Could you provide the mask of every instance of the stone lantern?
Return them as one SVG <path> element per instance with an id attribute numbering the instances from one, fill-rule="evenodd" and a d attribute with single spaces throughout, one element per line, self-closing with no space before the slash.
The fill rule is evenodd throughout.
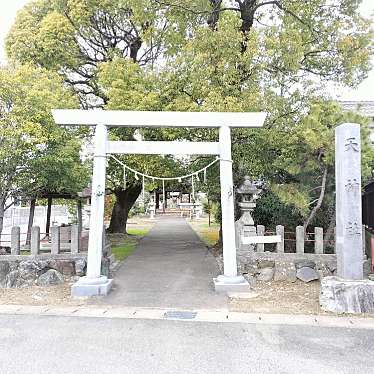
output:
<path id="1" fill-rule="evenodd" d="M 239 196 L 240 201 L 238 205 L 240 209 L 241 217 L 235 222 L 236 230 L 236 243 L 238 249 L 253 249 L 253 245 L 242 245 L 240 238 L 243 236 L 253 236 L 257 235 L 252 214 L 253 211 L 256 206 L 256 200 L 261 196 L 259 196 L 262 191 L 254 182 L 252 182 L 248 176 L 245 176 L 242 185 L 238 188 L 236 192 Z"/>

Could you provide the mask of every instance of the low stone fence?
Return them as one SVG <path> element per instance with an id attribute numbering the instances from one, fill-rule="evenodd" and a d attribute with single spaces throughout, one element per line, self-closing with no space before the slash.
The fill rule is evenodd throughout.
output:
<path id="1" fill-rule="evenodd" d="M 13 227 L 11 231 L 11 240 L 10 253 L 4 253 L 0 255 L 0 287 L 7 288 L 16 288 L 29 287 L 34 285 L 45 286 L 61 284 L 65 281 L 75 281 L 81 276 L 85 276 L 87 264 L 87 251 L 82 251 L 82 237 L 78 225 L 73 225 L 68 227 L 51 226 L 50 231 L 50 236 L 47 241 L 41 239 L 40 227 L 36 226 L 32 227 L 31 236 L 30 247 L 21 246 L 21 235 L 19 227 Z M 109 275 L 109 271 L 112 260 L 113 261 L 109 242 L 104 234 L 103 241 L 102 275 Z"/>
<path id="2" fill-rule="evenodd" d="M 325 242 L 323 228 L 319 227 L 315 227 L 313 231 L 305 234 L 303 226 L 296 227 L 295 232 L 286 232 L 284 226 L 280 225 L 276 226 L 275 231 L 267 231 L 264 225 L 259 225 L 254 228 L 261 242 L 254 244 L 243 244 L 241 239 L 237 249 L 238 271 L 242 274 L 251 282 L 258 280 L 263 281 L 279 281 L 294 282 L 299 279 L 305 282 L 321 279 L 326 276 L 335 275 L 337 262 L 334 246 L 334 237 L 331 241 Z"/>
<path id="3" fill-rule="evenodd" d="M 78 224 L 66 227 L 54 226 L 50 227 L 50 235 L 47 242 L 42 241 L 41 238 L 40 228 L 37 226 L 32 227 L 31 231 L 30 250 L 32 256 L 38 255 L 42 252 L 44 253 L 48 252 L 53 255 L 59 254 L 63 251 L 73 254 L 79 253 L 81 249 L 82 239 Z M 14 226 L 11 231 L 11 236 L 10 249 L 12 255 L 21 255 L 21 236 L 20 227 Z"/>
<path id="4" fill-rule="evenodd" d="M 277 225 L 275 232 L 271 231 L 266 231 L 265 226 L 261 225 L 257 225 L 256 228 L 258 236 L 279 235 L 281 239 L 280 243 L 268 244 L 261 243 L 256 245 L 256 249 L 258 253 L 263 252 L 267 249 L 273 252 L 279 253 L 316 254 L 325 254 L 323 253 L 333 254 L 335 251 L 334 245 L 335 239 L 334 237 L 330 240 L 328 242 L 324 240 L 324 230 L 320 227 L 315 227 L 313 232 L 308 232 L 305 236 L 304 227 L 302 226 L 297 226 L 295 232 L 286 231 L 283 225 Z"/>
<path id="5" fill-rule="evenodd" d="M 322 279 L 323 277 L 336 275 L 337 261 L 334 245 L 335 239 L 327 243 L 324 239 L 323 228 L 315 227 L 314 232 L 305 234 L 302 226 L 296 227 L 295 233 L 285 231 L 283 226 L 278 225 L 275 232 L 266 231 L 264 226 L 258 225 L 256 228 L 257 236 L 261 236 L 265 243 L 251 244 L 244 245 L 240 243 L 237 253 L 238 271 L 246 277 L 250 282 L 261 281 L 281 281 L 294 282 L 298 279 L 305 282 Z M 363 264 L 364 274 L 370 273 L 370 262 L 365 255 L 365 259 Z M 220 266 L 223 259 L 219 259 Z M 363 251 L 365 254 L 365 245 Z"/>

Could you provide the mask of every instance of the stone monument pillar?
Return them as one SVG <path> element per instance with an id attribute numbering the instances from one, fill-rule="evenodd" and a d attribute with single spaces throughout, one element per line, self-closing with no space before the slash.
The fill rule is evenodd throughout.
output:
<path id="1" fill-rule="evenodd" d="M 336 244 L 337 266 L 337 276 L 324 277 L 321 281 L 320 305 L 325 310 L 341 313 L 374 313 L 374 282 L 363 278 L 363 248 L 361 206 L 361 155 L 360 124 L 347 123 L 337 127 L 335 135 L 336 203 Z"/>
<path id="2" fill-rule="evenodd" d="M 337 264 L 337 276 L 344 279 L 359 280 L 363 279 L 363 249 L 362 226 L 361 189 L 361 155 L 360 124 L 347 123 L 341 125 L 336 128 L 335 144 L 335 162 L 336 184 L 336 242 Z"/>

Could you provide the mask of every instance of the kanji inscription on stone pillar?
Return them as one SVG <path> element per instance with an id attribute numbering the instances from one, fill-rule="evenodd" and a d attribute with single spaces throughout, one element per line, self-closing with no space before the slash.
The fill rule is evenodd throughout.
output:
<path id="1" fill-rule="evenodd" d="M 361 190 L 361 155 L 360 124 L 346 123 L 337 127 L 335 131 L 335 162 L 336 184 L 336 242 L 337 264 L 337 275 L 344 279 L 353 279 L 358 280 L 363 278 L 363 250 L 362 223 Z"/>

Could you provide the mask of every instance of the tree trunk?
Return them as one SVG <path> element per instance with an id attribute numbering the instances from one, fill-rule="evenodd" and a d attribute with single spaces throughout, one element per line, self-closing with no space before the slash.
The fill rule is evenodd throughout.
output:
<path id="1" fill-rule="evenodd" d="M 335 241 L 335 233 L 336 219 L 336 215 L 334 210 L 334 213 L 331 218 L 329 225 L 326 231 L 325 237 L 324 239 L 327 245 L 334 245 Z"/>
<path id="2" fill-rule="evenodd" d="M 3 229 L 4 220 L 5 208 L 5 201 L 4 199 L 0 199 L 0 246 L 1 244 L 1 237 Z"/>
<path id="3" fill-rule="evenodd" d="M 128 216 L 130 210 L 134 204 L 140 194 L 142 190 L 142 186 L 139 184 L 134 185 L 130 185 L 126 190 L 119 188 L 115 191 L 116 201 L 113 207 L 110 223 L 108 230 L 108 232 L 113 233 L 126 233 L 126 228 Z"/>
<path id="4" fill-rule="evenodd" d="M 27 233 L 26 240 L 26 245 L 29 246 L 31 241 L 31 229 L 33 225 L 35 210 L 36 203 L 36 199 L 35 198 L 30 201 L 30 205 L 29 216 Z"/>
<path id="5" fill-rule="evenodd" d="M 322 204 L 324 198 L 326 186 L 328 168 L 325 165 L 322 177 L 322 181 L 320 193 L 317 203 L 312 210 L 309 215 L 307 219 L 304 223 L 304 232 L 306 232 L 309 225 L 311 223 L 315 216 L 317 212 L 320 208 Z"/>
<path id="6" fill-rule="evenodd" d="M 78 199 L 77 202 L 77 218 L 79 233 L 83 232 L 82 231 L 82 203 L 81 199 Z"/>
<path id="7" fill-rule="evenodd" d="M 52 201 L 52 197 L 48 197 L 47 210 L 47 215 L 46 224 L 45 233 L 46 233 L 45 237 L 49 238 L 50 229 L 51 221 L 51 217 Z"/>

